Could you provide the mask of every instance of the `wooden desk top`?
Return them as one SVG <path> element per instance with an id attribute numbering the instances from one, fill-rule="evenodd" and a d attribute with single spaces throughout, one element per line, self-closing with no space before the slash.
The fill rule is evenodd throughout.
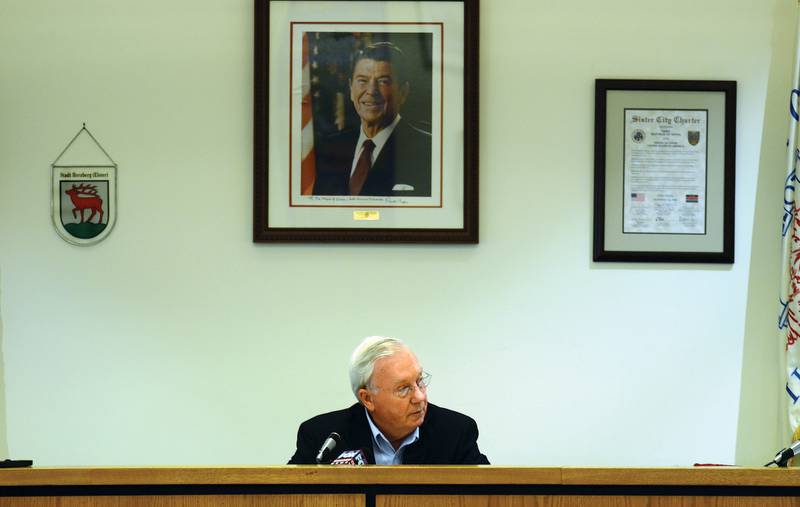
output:
<path id="1" fill-rule="evenodd" d="M 332 467 L 328 466 L 284 466 L 146 467 L 60 468 L 35 467 L 24 469 L 0 469 L 0 486 L 163 485 L 188 484 L 236 485 L 358 485 L 576 485 L 751 486 L 783 486 L 800 487 L 800 469 L 717 467 L 679 468 L 590 468 L 475 466 L 405 466 Z"/>

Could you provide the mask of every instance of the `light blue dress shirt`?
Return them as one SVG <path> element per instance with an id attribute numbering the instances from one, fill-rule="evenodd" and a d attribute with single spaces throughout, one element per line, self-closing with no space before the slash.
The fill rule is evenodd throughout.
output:
<path id="1" fill-rule="evenodd" d="M 404 452 L 404 448 L 415 442 L 419 439 L 419 429 L 418 427 L 410 434 L 405 438 L 397 450 L 395 450 L 391 443 L 374 423 L 371 418 L 365 407 L 367 419 L 370 426 L 373 438 L 373 450 L 376 464 L 381 465 L 401 465 Z"/>

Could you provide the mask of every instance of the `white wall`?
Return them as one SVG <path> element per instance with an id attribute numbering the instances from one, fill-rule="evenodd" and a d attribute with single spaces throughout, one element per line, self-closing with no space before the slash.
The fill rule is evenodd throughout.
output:
<path id="1" fill-rule="evenodd" d="M 686 465 L 695 462 L 735 462 L 751 243 L 765 100 L 775 25 L 794 21 L 774 14 L 791 0 L 610 1 L 484 0 L 481 7 L 480 70 L 481 244 L 474 246 L 307 245 L 255 245 L 251 242 L 253 29 L 252 0 L 69 0 L 0 0 L 0 288 L 9 453 L 45 465 L 282 463 L 291 455 L 297 423 L 309 416 L 350 404 L 345 365 L 350 349 L 366 334 L 388 334 L 409 340 L 434 376 L 431 401 L 474 415 L 480 424 L 482 449 L 496 465 Z M 736 262 L 733 266 L 592 264 L 593 79 L 600 78 L 734 79 L 739 83 L 737 150 Z M 72 247 L 58 238 L 49 219 L 49 165 L 84 121 L 120 166 L 119 219 L 109 240 L 90 248 Z"/>
<path id="2" fill-rule="evenodd" d="M 743 351 L 743 362 L 737 443 L 737 462 L 759 465 L 764 463 L 770 444 L 776 450 L 786 445 L 792 432 L 788 427 L 788 417 L 784 408 L 778 409 L 780 398 L 789 399 L 784 389 L 785 377 L 783 367 L 784 341 L 777 338 L 777 314 L 780 308 L 775 287 L 779 286 L 781 266 L 776 260 L 780 255 L 782 208 L 782 195 L 775 190 L 783 187 L 786 171 L 786 143 L 789 114 L 788 90 L 793 67 L 786 62 L 792 62 L 794 47 L 792 41 L 796 27 L 789 22 L 797 18 L 797 5 L 793 2 L 779 2 L 773 11 L 775 22 L 772 34 L 772 48 L 767 86 L 755 210 L 751 240 L 751 256 Z"/>

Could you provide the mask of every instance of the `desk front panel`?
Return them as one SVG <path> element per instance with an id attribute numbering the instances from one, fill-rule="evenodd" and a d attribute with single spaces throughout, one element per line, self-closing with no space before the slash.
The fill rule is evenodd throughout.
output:
<path id="1" fill-rule="evenodd" d="M 800 497 L 740 496 L 661 496 L 639 495 L 560 495 L 553 495 L 381 495 L 376 497 L 376 507 L 800 507 Z"/>
<path id="2" fill-rule="evenodd" d="M 0 507 L 365 507 L 365 496 L 356 494 L 350 495 L 306 494 L 277 494 L 275 495 L 146 495 L 124 496 L 53 496 L 31 497 L 10 497 L 0 498 Z"/>

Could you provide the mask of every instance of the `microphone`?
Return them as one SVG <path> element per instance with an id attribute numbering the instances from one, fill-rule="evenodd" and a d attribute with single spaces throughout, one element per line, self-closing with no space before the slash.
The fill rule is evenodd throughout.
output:
<path id="1" fill-rule="evenodd" d="M 780 467 L 786 467 L 789 459 L 799 454 L 800 454 L 800 440 L 793 443 L 788 447 L 778 452 L 772 462 L 766 464 L 765 466 L 769 466 L 775 464 Z"/>
<path id="2" fill-rule="evenodd" d="M 318 452 L 316 458 L 316 463 L 320 464 L 324 461 L 326 456 L 335 449 L 337 445 L 341 442 L 341 438 L 339 434 L 333 431 L 326 439 L 323 443 Z"/>
<path id="3" fill-rule="evenodd" d="M 347 450 L 341 453 L 336 459 L 331 462 L 331 465 L 364 465 L 368 464 L 364 452 L 360 449 L 356 450 Z"/>

